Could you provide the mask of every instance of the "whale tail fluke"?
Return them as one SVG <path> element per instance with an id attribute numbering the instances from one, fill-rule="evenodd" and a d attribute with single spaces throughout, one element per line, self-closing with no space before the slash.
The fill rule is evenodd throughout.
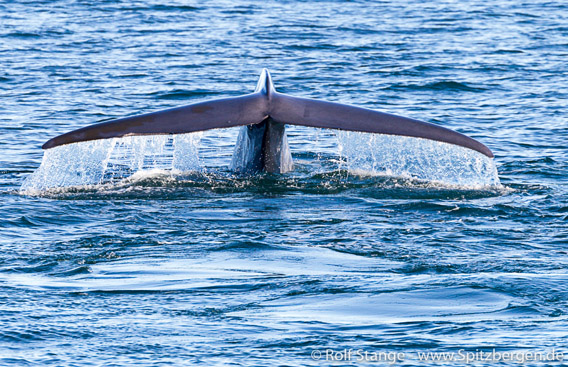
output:
<path id="1" fill-rule="evenodd" d="M 240 126 L 260 124 L 267 121 L 280 128 L 277 134 L 256 134 L 263 140 L 251 145 L 267 152 L 267 146 L 280 155 L 277 147 L 284 146 L 282 141 L 274 142 L 269 139 L 286 139 L 286 134 L 280 125 L 289 124 L 320 128 L 404 136 L 427 139 L 457 145 L 474 150 L 492 158 L 494 154 L 485 145 L 469 137 L 449 129 L 430 123 L 390 114 L 342 104 L 295 97 L 276 92 L 269 71 L 263 68 L 255 93 L 237 97 L 208 101 L 171 109 L 101 123 L 85 127 L 56 137 L 46 142 L 42 148 L 47 149 L 66 144 L 85 141 L 137 135 L 177 134 Z M 277 157 L 271 158 L 261 154 L 268 161 L 275 161 Z"/>

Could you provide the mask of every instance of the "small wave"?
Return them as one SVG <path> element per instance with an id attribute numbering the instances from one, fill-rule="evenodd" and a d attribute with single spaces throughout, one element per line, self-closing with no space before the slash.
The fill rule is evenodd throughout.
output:
<path id="1" fill-rule="evenodd" d="M 79 275 L 90 274 L 92 271 L 90 267 L 86 265 L 82 265 L 75 268 L 60 272 L 53 274 L 52 275 L 52 276 L 61 277 L 65 277 Z"/>
<path id="2" fill-rule="evenodd" d="M 255 12 L 255 8 L 253 7 L 237 7 L 237 8 L 225 10 L 222 11 L 222 13 L 227 14 L 249 15 L 256 13 Z"/>
<path id="3" fill-rule="evenodd" d="M 233 251 L 241 253 L 244 252 L 250 252 L 274 250 L 278 250 L 282 249 L 278 246 L 270 244 L 263 242 L 257 242 L 253 240 L 244 242 L 240 241 L 209 248 L 208 251 L 210 252 Z"/>
<path id="4" fill-rule="evenodd" d="M 509 49 L 500 49 L 498 50 L 497 50 L 493 53 L 500 54 L 520 54 L 525 52 L 521 50 Z"/>
<path id="5" fill-rule="evenodd" d="M 152 10 L 161 11 L 196 11 L 201 9 L 201 8 L 193 6 L 187 5 L 168 5 L 158 4 L 160 5 L 155 5 L 151 7 Z"/>
<path id="6" fill-rule="evenodd" d="M 193 6 L 187 5 L 175 5 L 155 4 L 157 5 L 139 6 L 122 6 L 120 9 L 123 11 L 147 11 L 168 12 L 188 12 L 201 10 L 201 8 Z"/>
<path id="7" fill-rule="evenodd" d="M 395 84 L 383 89 L 388 90 L 415 90 L 420 91 L 424 90 L 445 91 L 454 91 L 477 92 L 481 92 L 487 89 L 479 87 L 474 87 L 464 83 L 453 81 L 439 81 L 441 82 L 436 82 L 424 84 Z"/>
<path id="8" fill-rule="evenodd" d="M 39 38 L 41 37 L 41 34 L 37 33 L 29 32 L 12 32 L 4 35 L 3 37 L 9 37 L 22 39 Z"/>
<path id="9" fill-rule="evenodd" d="M 25 273 L 42 273 L 47 272 L 57 267 L 58 263 L 57 261 L 42 261 L 38 264 L 34 264 L 26 266 L 16 266 L 4 269 L 3 270 L 4 272 Z"/>
<path id="10" fill-rule="evenodd" d="M 186 90 L 176 89 L 165 93 L 161 93 L 157 95 L 157 99 L 166 100 L 184 100 L 195 97 L 211 97 L 216 94 L 214 92 L 212 95 L 211 91 L 202 90 L 196 89 L 198 90 Z"/>

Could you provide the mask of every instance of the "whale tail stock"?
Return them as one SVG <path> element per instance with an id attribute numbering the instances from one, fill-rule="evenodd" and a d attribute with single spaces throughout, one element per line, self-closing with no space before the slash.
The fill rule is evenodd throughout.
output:
<path id="1" fill-rule="evenodd" d="M 255 171 L 262 170 L 282 173 L 292 169 L 291 157 L 286 139 L 285 124 L 371 133 L 395 135 L 422 138 L 457 145 L 474 150 L 492 158 L 494 154 L 485 145 L 469 137 L 449 129 L 426 122 L 390 114 L 342 104 L 295 97 L 276 92 L 268 69 L 263 69 L 254 93 L 236 97 L 207 101 L 176 108 L 99 123 L 69 132 L 51 139 L 42 146 L 44 150 L 71 143 L 136 135 L 179 134 L 222 128 L 242 126 L 233 158 L 233 168 L 242 171 Z"/>

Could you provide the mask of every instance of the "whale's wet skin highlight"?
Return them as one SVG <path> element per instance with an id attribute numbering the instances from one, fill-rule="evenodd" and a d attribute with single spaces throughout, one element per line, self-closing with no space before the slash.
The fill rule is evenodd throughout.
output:
<path id="1" fill-rule="evenodd" d="M 469 353 L 512 352 L 517 359 L 530 353 L 566 352 L 568 233 L 566 99 L 568 40 L 566 5 L 556 3 L 499 1 L 491 3 L 419 2 L 234 2 L 182 3 L 145 0 L 119 3 L 60 1 L 0 4 L 0 133 L 0 365 L 329 365 L 329 358 L 346 358 L 348 349 L 403 354 L 401 365 L 441 365 L 419 361 L 419 352 Z M 238 128 L 172 137 L 133 137 L 57 147 L 43 159 L 42 144 L 52 137 L 92 123 L 251 92 L 262 67 L 270 68 L 279 92 L 384 111 L 441 125 L 477 139 L 494 151 L 495 160 L 478 160 L 464 152 L 401 137 L 369 136 L 287 126 L 294 171 L 286 174 L 236 175 L 229 169 Z"/>

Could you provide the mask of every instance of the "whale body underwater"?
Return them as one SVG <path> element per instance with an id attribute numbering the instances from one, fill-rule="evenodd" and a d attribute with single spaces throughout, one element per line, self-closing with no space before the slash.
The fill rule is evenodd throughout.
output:
<path id="1" fill-rule="evenodd" d="M 116 138 L 137 135 L 178 134 L 241 126 L 232 159 L 231 168 L 240 173 L 254 173 L 259 172 L 284 173 L 293 170 L 293 162 L 286 135 L 286 124 L 320 128 L 421 138 L 461 146 L 481 153 L 490 158 L 494 157 L 490 149 L 481 143 L 465 135 L 437 125 L 413 119 L 353 106 L 304 98 L 294 97 L 276 92 L 268 69 L 263 69 L 254 93 L 237 97 L 213 100 L 141 115 L 123 118 L 92 125 L 63 134 L 47 141 L 41 148 L 48 149 L 67 144 L 102 139 Z"/>

